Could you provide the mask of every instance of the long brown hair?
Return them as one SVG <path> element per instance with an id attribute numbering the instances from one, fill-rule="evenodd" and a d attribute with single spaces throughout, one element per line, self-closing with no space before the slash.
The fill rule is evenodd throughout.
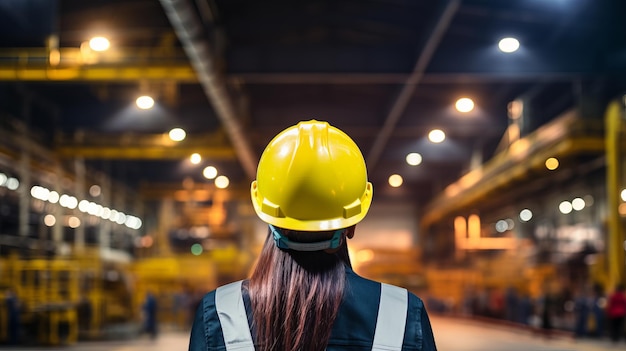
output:
<path id="1" fill-rule="evenodd" d="M 289 250 L 282 250 L 276 247 L 270 233 L 269 233 L 249 283 L 249 293 L 252 307 L 256 349 L 263 351 L 322 351 L 326 348 L 337 313 L 342 299 L 345 282 L 345 266 L 350 264 L 345 238 L 339 249 L 334 254 L 323 251 L 305 252 Z M 283 231 L 291 239 L 295 238 L 299 241 L 308 241 L 306 232 Z"/>

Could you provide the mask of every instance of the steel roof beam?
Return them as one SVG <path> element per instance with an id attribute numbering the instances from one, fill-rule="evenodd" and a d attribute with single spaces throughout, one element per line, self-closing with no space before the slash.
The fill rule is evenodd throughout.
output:
<path id="1" fill-rule="evenodd" d="M 374 168 L 380 157 L 395 126 L 405 110 L 417 86 L 420 82 L 427 67 L 452 19 L 459 8 L 461 4 L 461 0 L 451 0 L 447 2 L 432 31 L 414 66 L 413 71 L 402 87 L 389 112 L 385 119 L 383 126 L 367 156 L 366 160 L 369 168 Z"/>
<path id="2" fill-rule="evenodd" d="M 210 50 L 214 50 L 206 38 L 204 28 L 192 4 L 187 0 L 160 0 L 161 4 L 181 43 L 198 77 L 199 82 L 221 121 L 227 133 L 245 172 L 250 179 L 254 179 L 256 175 L 256 168 L 258 159 L 253 150 L 244 131 L 244 127 L 236 111 L 235 106 L 229 94 L 222 72 L 218 72 L 218 65 Z"/>

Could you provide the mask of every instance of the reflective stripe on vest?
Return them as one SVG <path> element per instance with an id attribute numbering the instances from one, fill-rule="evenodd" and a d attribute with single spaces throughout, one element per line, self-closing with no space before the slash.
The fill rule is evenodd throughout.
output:
<path id="1" fill-rule="evenodd" d="M 216 290 L 215 303 L 218 316 L 221 326 L 227 351 L 241 350 L 242 351 L 255 351 L 248 322 L 241 289 L 242 281 L 237 281 L 221 287 Z"/>
<path id="2" fill-rule="evenodd" d="M 382 283 L 381 288 L 381 294 L 372 350 L 377 351 L 393 351 L 402 349 L 408 306 L 408 294 L 406 289 Z M 218 288 L 216 291 L 215 304 L 222 330 L 227 351 L 254 351 L 254 347 L 247 318 L 241 289 L 242 281 L 238 281 Z"/>
<path id="3" fill-rule="evenodd" d="M 383 283 L 381 285 L 381 294 L 372 351 L 395 350 L 401 350 L 403 342 L 408 306 L 408 294 L 406 289 Z"/>

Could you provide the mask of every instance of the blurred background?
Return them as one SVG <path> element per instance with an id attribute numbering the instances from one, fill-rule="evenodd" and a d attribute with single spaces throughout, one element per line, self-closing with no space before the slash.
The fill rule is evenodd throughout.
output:
<path id="1" fill-rule="evenodd" d="M 87 342 L 136 339 L 145 335 L 145 320 L 156 320 L 159 333 L 176 332 L 183 336 L 175 348 L 185 348 L 191 317 L 202 295 L 220 285 L 247 277 L 268 231 L 251 207 L 249 192 L 260 154 L 274 135 L 301 120 L 326 120 L 352 137 L 363 152 L 374 189 L 374 205 L 349 244 L 355 271 L 366 277 L 406 287 L 424 299 L 436 327 L 469 320 L 526 331 L 541 331 L 548 321 L 551 333 L 599 341 L 607 338 L 606 297 L 625 279 L 626 155 L 624 128 L 626 96 L 626 2 L 614 0 L 450 0 L 442 1 L 389 0 L 293 1 L 197 0 L 0 0 L 0 344 L 71 346 Z M 451 349 L 472 349 L 440 340 Z"/>

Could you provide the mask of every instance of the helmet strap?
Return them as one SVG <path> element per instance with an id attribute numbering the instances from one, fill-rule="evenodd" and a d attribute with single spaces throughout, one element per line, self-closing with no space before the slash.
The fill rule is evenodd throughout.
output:
<path id="1" fill-rule="evenodd" d="M 335 230 L 331 239 L 318 242 L 304 243 L 291 241 L 287 237 L 283 235 L 279 229 L 270 224 L 269 225 L 276 246 L 281 249 L 289 249 L 297 251 L 319 251 L 329 249 L 336 249 L 342 244 L 342 234 L 344 229 Z"/>

